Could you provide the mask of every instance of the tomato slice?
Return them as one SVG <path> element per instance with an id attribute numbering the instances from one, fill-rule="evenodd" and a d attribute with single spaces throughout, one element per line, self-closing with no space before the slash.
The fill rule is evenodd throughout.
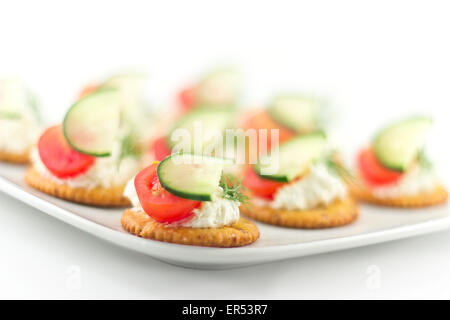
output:
<path id="1" fill-rule="evenodd" d="M 163 223 L 169 223 L 185 219 L 192 215 L 194 209 L 200 207 L 202 201 L 197 201 L 181 198 L 170 193 L 161 186 L 157 174 L 158 163 L 154 163 L 141 171 L 136 176 L 134 182 L 137 194 L 142 207 L 147 214 L 156 221 Z"/>
<path id="2" fill-rule="evenodd" d="M 87 171 L 95 162 L 95 157 L 94 157 L 80 153 L 70 147 L 63 134 L 62 125 L 56 125 L 46 129 L 39 139 L 38 144 L 38 152 L 43 163 L 52 174 L 59 178 L 69 178 L 74 177 Z"/>
<path id="3" fill-rule="evenodd" d="M 83 98 L 97 90 L 99 87 L 98 85 L 90 84 L 88 84 L 81 90 L 78 96 L 78 100 L 79 99 Z"/>
<path id="4" fill-rule="evenodd" d="M 266 111 L 261 111 L 252 116 L 248 119 L 244 125 L 244 129 L 257 129 L 255 130 L 263 129 L 267 129 L 267 150 L 270 150 L 272 144 L 271 137 L 271 129 L 279 129 L 279 144 L 292 138 L 296 134 L 292 130 L 285 128 L 281 126 L 272 119 Z M 258 135 L 258 149 L 259 147 L 259 133 Z"/>
<path id="5" fill-rule="evenodd" d="M 153 141 L 153 142 L 150 149 L 153 153 L 155 160 L 160 161 L 161 161 L 165 158 L 171 154 L 171 150 L 168 146 L 167 144 L 166 137 L 164 136 Z"/>
<path id="6" fill-rule="evenodd" d="M 243 181 L 243 185 L 251 191 L 253 195 L 263 198 L 268 199 L 273 199 L 273 197 L 278 188 L 282 187 L 285 183 L 274 181 L 269 179 L 265 179 L 261 177 L 255 172 L 253 168 L 249 168 L 245 173 Z"/>
<path id="7" fill-rule="evenodd" d="M 180 104 L 181 109 L 185 111 L 192 109 L 194 107 L 195 99 L 195 87 L 191 86 L 193 87 L 187 87 L 180 91 L 178 95 L 178 99 Z"/>
<path id="8" fill-rule="evenodd" d="M 368 184 L 375 185 L 381 185 L 393 183 L 397 181 L 401 178 L 402 174 L 401 172 L 394 171 L 384 167 L 378 161 L 372 149 L 368 148 L 360 152 L 358 156 L 358 164 L 360 173 L 362 177 Z"/>

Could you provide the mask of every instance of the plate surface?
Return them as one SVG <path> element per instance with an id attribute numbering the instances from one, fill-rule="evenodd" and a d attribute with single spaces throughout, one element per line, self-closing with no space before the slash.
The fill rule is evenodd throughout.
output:
<path id="1" fill-rule="evenodd" d="M 75 204 L 46 195 L 27 186 L 23 180 L 25 168 L 7 164 L 0 164 L 0 190 L 19 200 L 69 224 L 103 239 L 128 249 L 140 252 L 169 263 L 186 267 L 216 269 L 239 267 L 320 253 L 340 250 L 388 241 L 450 228 L 450 221 L 448 204 L 425 209 L 417 209 L 413 210 L 384 208 L 366 205 L 360 205 L 360 217 L 356 222 L 350 225 L 333 229 L 311 230 L 288 229 L 257 223 L 261 233 L 260 239 L 250 246 L 238 248 L 207 248 L 172 244 L 144 239 L 131 235 L 122 229 L 120 222 L 121 209 L 101 209 Z"/>

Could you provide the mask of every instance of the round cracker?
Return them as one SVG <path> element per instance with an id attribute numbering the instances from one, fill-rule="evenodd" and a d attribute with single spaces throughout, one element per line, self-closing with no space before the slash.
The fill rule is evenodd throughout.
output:
<path id="1" fill-rule="evenodd" d="M 310 210 L 285 210 L 275 209 L 265 206 L 258 206 L 251 202 L 247 205 L 240 205 L 241 213 L 253 219 L 266 223 L 279 226 L 293 228 L 315 229 L 336 227 L 345 225 L 354 221 L 358 216 L 358 209 L 356 204 L 352 199 L 348 198 L 343 200 L 338 200 L 325 207 L 320 207 Z"/>
<path id="2" fill-rule="evenodd" d="M 353 197 L 359 200 L 378 205 L 395 207 L 410 208 L 417 208 L 431 206 L 445 202 L 448 198 L 448 194 L 446 190 L 443 186 L 438 186 L 430 192 L 423 192 L 416 195 L 410 195 L 398 197 L 378 197 L 374 195 L 369 188 L 361 184 L 348 184 L 348 187 Z"/>
<path id="3" fill-rule="evenodd" d="M 25 174 L 25 180 L 27 184 L 36 189 L 43 192 L 56 197 L 78 203 L 96 206 L 109 207 L 122 207 L 130 205 L 129 199 L 123 196 L 124 186 L 120 186 L 109 188 L 98 187 L 92 188 L 74 188 L 64 184 L 59 184 L 49 179 L 43 177 L 32 167 L 30 167 Z"/>
<path id="4" fill-rule="evenodd" d="M 121 224 L 126 231 L 141 237 L 154 240 L 179 244 L 212 247 L 236 247 L 248 245 L 256 241 L 259 237 L 259 231 L 257 227 L 254 223 L 241 217 L 234 225 L 217 228 L 204 228 L 176 227 L 160 223 L 151 218 L 144 212 L 131 209 L 127 209 L 123 214 L 121 218 Z"/>
<path id="5" fill-rule="evenodd" d="M 0 151 L 0 161 L 12 163 L 17 164 L 25 164 L 29 162 L 29 152 L 27 151 L 19 154 L 6 152 L 4 151 Z"/>

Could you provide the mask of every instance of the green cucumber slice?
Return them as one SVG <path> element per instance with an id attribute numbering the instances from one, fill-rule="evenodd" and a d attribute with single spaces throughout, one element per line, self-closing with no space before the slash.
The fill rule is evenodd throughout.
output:
<path id="1" fill-rule="evenodd" d="M 178 153 L 170 155 L 166 158 L 158 165 L 157 172 L 162 187 L 171 193 L 177 196 L 188 199 L 202 201 L 211 201 L 213 194 L 217 191 L 224 166 L 234 163 L 229 159 L 219 158 L 183 153 Z"/>
<path id="2" fill-rule="evenodd" d="M 196 105 L 200 106 L 219 107 L 231 107 L 235 105 L 239 89 L 239 76 L 235 69 L 229 68 L 231 69 L 224 69 L 218 70 L 209 74 L 201 81 L 199 83 L 196 88 Z"/>
<path id="3" fill-rule="evenodd" d="M 146 78 L 145 74 L 137 72 L 132 72 L 128 73 L 123 73 L 114 75 L 109 78 L 102 83 L 101 88 L 109 88 L 109 89 L 113 88 L 124 91 L 128 93 L 133 93 L 139 92 L 142 88 L 143 83 Z"/>
<path id="4" fill-rule="evenodd" d="M 18 120 L 22 118 L 22 114 L 18 112 L 12 111 L 6 111 L 0 110 L 0 118 L 4 119 L 13 120 Z"/>
<path id="5" fill-rule="evenodd" d="M 372 145 L 375 155 L 382 165 L 393 170 L 404 172 L 417 158 L 418 154 L 424 145 L 427 133 L 432 123 L 431 119 L 427 117 L 413 117 L 391 125 L 377 134 Z"/>
<path id="6" fill-rule="evenodd" d="M 33 120 L 37 123 L 40 123 L 40 115 L 38 109 L 36 100 L 30 89 L 29 89 L 24 81 L 20 78 L 8 78 L 0 81 L 0 118 L 15 120 L 21 119 L 27 115 L 31 115 Z"/>
<path id="7" fill-rule="evenodd" d="M 273 100 L 268 109 L 268 113 L 275 121 L 289 129 L 299 133 L 309 133 L 318 129 L 318 115 L 321 104 L 316 98 L 309 97 L 298 95 L 282 95 Z"/>
<path id="8" fill-rule="evenodd" d="M 120 99 L 118 90 L 114 89 L 100 89 L 94 93 L 83 98 L 76 102 L 67 112 L 63 121 L 63 129 L 65 137 L 72 148 L 82 153 L 98 157 L 109 156 L 118 133 L 120 122 Z"/>
<path id="9" fill-rule="evenodd" d="M 226 109 L 204 108 L 196 108 L 179 119 L 169 134 L 167 141 L 170 148 L 176 147 L 176 151 L 182 151 L 190 153 L 202 153 L 206 147 L 214 143 L 214 139 L 219 138 L 219 134 L 222 134 L 226 129 L 231 127 L 233 123 L 234 113 L 232 110 Z M 194 149 L 194 142 L 198 142 L 200 147 L 198 151 Z"/>
<path id="10" fill-rule="evenodd" d="M 280 145 L 278 154 L 271 153 L 261 158 L 255 166 L 255 171 L 262 177 L 273 180 L 283 182 L 288 182 L 301 175 L 308 169 L 311 163 L 322 155 L 325 149 L 326 143 L 326 138 L 324 132 L 317 132 L 298 136 Z M 278 162 L 278 166 L 274 165 Z"/>
<path id="11" fill-rule="evenodd" d="M 121 108 L 122 109 L 121 113 L 124 120 L 131 122 L 135 124 L 142 120 L 142 115 L 143 117 L 145 103 L 143 94 L 146 77 L 145 73 L 133 72 L 128 72 L 114 75 L 107 79 L 100 87 L 102 89 L 116 89 L 120 92 Z"/>

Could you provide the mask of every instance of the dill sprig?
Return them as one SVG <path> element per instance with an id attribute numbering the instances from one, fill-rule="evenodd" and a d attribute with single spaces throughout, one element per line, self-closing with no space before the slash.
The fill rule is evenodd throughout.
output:
<path id="1" fill-rule="evenodd" d="M 432 163 L 427 156 L 424 150 L 423 149 L 419 151 L 417 158 L 419 163 L 421 167 L 428 170 L 433 168 L 433 164 Z"/>
<path id="2" fill-rule="evenodd" d="M 131 156 L 132 157 L 136 157 L 140 156 L 142 152 L 139 147 L 136 133 L 133 131 L 131 131 L 123 137 L 120 141 L 120 152 L 117 165 L 120 166 L 120 164 L 124 158 Z"/>
<path id="3" fill-rule="evenodd" d="M 121 141 L 121 151 L 120 158 L 123 159 L 124 157 L 131 156 L 139 156 L 141 152 L 141 151 L 138 146 L 136 134 L 135 136 L 134 132 L 130 132 L 129 134 L 125 135 Z"/>
<path id="4" fill-rule="evenodd" d="M 37 122 L 37 123 L 42 124 L 43 121 L 42 118 L 40 111 L 40 104 L 39 100 L 35 94 L 28 89 L 27 92 L 28 105 L 32 111 Z"/>
<path id="5" fill-rule="evenodd" d="M 335 156 L 331 155 L 332 156 L 324 157 L 323 161 L 329 170 L 334 173 L 340 177 L 345 181 L 348 183 L 352 183 L 360 187 L 360 183 L 357 177 L 356 177 L 345 167 L 337 160 Z"/>
<path id="6" fill-rule="evenodd" d="M 242 181 L 234 176 L 230 174 L 223 174 L 220 181 L 219 186 L 223 189 L 224 193 L 224 198 L 229 200 L 236 201 L 242 203 L 246 203 L 249 199 L 245 192 L 246 188 L 242 185 Z"/>

